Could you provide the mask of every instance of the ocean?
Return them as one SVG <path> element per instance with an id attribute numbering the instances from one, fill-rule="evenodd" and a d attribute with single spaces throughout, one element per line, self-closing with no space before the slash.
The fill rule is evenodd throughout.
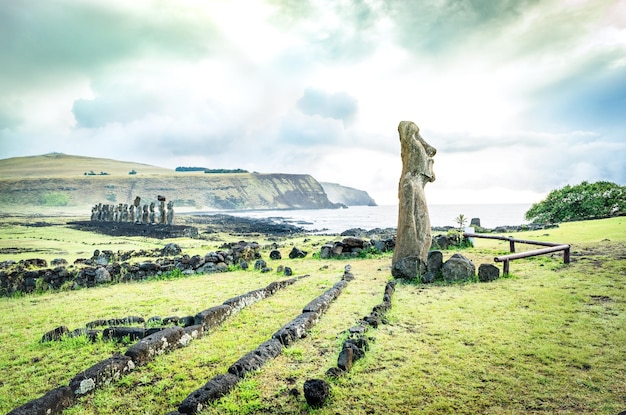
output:
<path id="1" fill-rule="evenodd" d="M 398 205 L 383 205 L 381 206 L 354 206 L 344 209 L 294 210 L 267 210 L 206 212 L 207 214 L 214 213 L 222 213 L 234 216 L 253 218 L 268 218 L 280 223 L 285 222 L 302 227 L 310 231 L 316 230 L 331 233 L 339 233 L 352 228 L 361 228 L 365 229 L 397 227 Z M 449 226 L 458 227 L 454 220 L 462 213 L 467 219 L 467 226 L 472 218 L 479 218 L 481 226 L 485 228 L 494 228 L 498 226 L 512 226 L 528 223 L 524 218 L 525 212 L 530 208 L 532 204 L 465 204 L 463 205 L 429 205 L 429 211 L 432 227 L 439 227 Z"/>

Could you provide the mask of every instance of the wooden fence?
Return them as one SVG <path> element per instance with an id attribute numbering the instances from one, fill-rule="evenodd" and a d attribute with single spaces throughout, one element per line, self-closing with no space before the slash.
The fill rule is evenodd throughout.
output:
<path id="1" fill-rule="evenodd" d="M 570 245 L 566 244 L 527 240 L 516 239 L 511 237 L 492 235 L 468 233 L 463 233 L 464 237 L 469 238 L 479 238 L 509 241 L 509 246 L 511 254 L 507 255 L 498 256 L 494 258 L 494 262 L 503 262 L 503 275 L 509 275 L 510 261 L 512 260 L 530 257 L 554 252 L 563 251 L 563 260 L 566 265 L 570 262 Z M 520 243 L 547 247 L 539 249 L 523 252 L 515 253 L 515 243 Z"/>

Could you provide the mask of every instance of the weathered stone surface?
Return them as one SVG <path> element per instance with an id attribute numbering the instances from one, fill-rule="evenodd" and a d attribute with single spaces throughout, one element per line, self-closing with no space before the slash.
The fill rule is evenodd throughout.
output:
<path id="1" fill-rule="evenodd" d="M 71 387 L 66 386 L 64 387 L 55 388 L 39 398 L 31 400 L 25 404 L 10 411 L 7 415 L 43 415 L 58 414 L 60 413 L 74 404 L 76 397 Z"/>
<path id="2" fill-rule="evenodd" d="M 221 324 L 231 313 L 231 307 L 227 305 L 222 305 L 218 306 L 214 306 L 195 315 L 195 324 L 201 324 L 205 330 L 211 329 Z"/>
<path id="3" fill-rule="evenodd" d="M 228 373 L 229 374 L 217 375 L 203 386 L 192 393 L 182 402 L 178 409 L 179 412 L 185 414 L 196 414 L 204 408 L 208 404 L 220 398 L 230 392 L 240 379 L 238 376 Z"/>
<path id="4" fill-rule="evenodd" d="M 167 328 L 144 338 L 128 349 L 125 355 L 131 358 L 136 365 L 142 365 L 154 359 L 155 356 L 165 353 L 182 345 L 178 342 L 185 333 L 182 327 L 170 327 L 172 328 Z"/>
<path id="5" fill-rule="evenodd" d="M 354 350 L 350 347 L 344 347 L 340 353 L 338 357 L 337 365 L 341 370 L 349 372 L 352 368 L 354 355 Z"/>
<path id="6" fill-rule="evenodd" d="M 258 289 L 249 292 L 245 294 L 226 300 L 223 304 L 230 307 L 232 315 L 233 314 L 238 312 L 242 309 L 246 307 L 262 300 L 266 297 L 267 294 L 266 289 Z"/>
<path id="7" fill-rule="evenodd" d="M 469 259 L 460 254 L 454 254 L 451 258 L 446 261 L 442 267 L 442 273 L 444 280 L 450 282 L 467 280 L 473 278 L 475 274 L 475 266 Z"/>
<path id="8" fill-rule="evenodd" d="M 122 341 L 125 337 L 132 341 L 138 340 L 147 336 L 146 331 L 143 327 L 109 327 L 104 330 L 102 335 L 104 340 L 111 340 Z M 157 329 L 158 332 L 161 329 Z"/>
<path id="9" fill-rule="evenodd" d="M 341 293 L 343 289 L 348 285 L 347 281 L 341 280 L 335 284 L 321 295 L 314 299 L 306 305 L 303 309 L 303 313 L 307 313 L 312 312 L 320 314 L 325 312 L 329 307 L 331 302 L 335 300 Z"/>
<path id="10" fill-rule="evenodd" d="M 428 144 L 420 135 L 419 129 L 415 123 L 408 121 L 403 121 L 399 123 L 398 129 L 401 146 L 401 154 L 403 167 L 399 183 L 399 208 L 396 244 L 392 264 L 396 263 L 406 257 L 416 257 L 426 264 L 427 255 L 431 245 L 431 225 L 424 190 L 426 184 L 435 180 L 435 175 L 432 168 L 433 164 L 433 157 L 436 153 L 436 149 Z M 416 278 L 410 277 L 403 276 L 402 278 Z"/>
<path id="11" fill-rule="evenodd" d="M 427 261 L 427 271 L 436 275 L 440 272 L 443 265 L 443 255 L 441 251 L 436 250 L 428 252 Z"/>
<path id="12" fill-rule="evenodd" d="M 309 253 L 307 252 L 302 250 L 294 246 L 289 254 L 289 258 L 291 259 L 300 258 L 304 258 Z"/>
<path id="13" fill-rule="evenodd" d="M 297 340 L 306 337 L 307 331 L 319 321 L 319 314 L 314 312 L 309 312 L 307 313 L 303 313 L 279 329 L 272 337 L 279 340 L 284 346 L 289 346 Z"/>
<path id="14" fill-rule="evenodd" d="M 278 260 L 282 259 L 282 257 L 280 251 L 276 250 L 272 250 L 269 254 L 270 259 L 274 260 Z"/>
<path id="15" fill-rule="evenodd" d="M 63 336 L 67 335 L 71 332 L 67 326 L 60 326 L 48 332 L 43 335 L 41 340 L 42 342 L 53 341 L 57 341 L 61 340 Z"/>
<path id="16" fill-rule="evenodd" d="M 131 358 L 127 356 L 117 355 L 98 363 L 77 375 L 70 381 L 69 386 L 76 396 L 84 395 L 93 391 L 93 390 L 109 384 L 112 382 L 129 373 L 135 368 L 135 364 Z"/>
<path id="17" fill-rule="evenodd" d="M 310 406 L 314 408 L 318 408 L 324 405 L 330 394 L 330 385 L 323 380 L 319 379 L 307 379 L 304 384 L 304 395 L 307 402 Z"/>
<path id="18" fill-rule="evenodd" d="M 413 255 L 415 256 L 408 256 L 397 260 L 393 262 L 391 272 L 394 277 L 397 278 L 409 279 L 410 280 L 418 278 L 426 273 L 426 264 L 420 257 Z"/>
<path id="19" fill-rule="evenodd" d="M 246 354 L 231 366 L 228 370 L 228 372 L 242 378 L 248 373 L 260 369 L 267 361 L 276 357 L 282 352 L 283 346 L 278 339 L 273 338 L 258 346 L 255 350 Z"/>
<path id="20" fill-rule="evenodd" d="M 498 267 L 492 264 L 488 264 L 484 263 L 479 266 L 478 273 L 478 277 L 480 282 L 489 282 L 498 279 L 500 275 L 500 271 Z"/>

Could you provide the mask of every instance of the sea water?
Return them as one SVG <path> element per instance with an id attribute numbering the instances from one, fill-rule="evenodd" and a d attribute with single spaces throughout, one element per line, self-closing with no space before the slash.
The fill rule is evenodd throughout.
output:
<path id="1" fill-rule="evenodd" d="M 322 231 L 330 233 L 339 233 L 352 228 L 361 228 L 369 230 L 375 228 L 397 228 L 398 214 L 398 205 L 382 205 L 380 206 L 352 206 L 346 209 L 283 210 L 226 211 L 213 212 L 258 219 L 263 218 L 270 219 L 278 223 L 287 223 L 299 226 L 309 231 Z M 532 204 L 467 204 L 463 205 L 429 205 L 430 224 L 435 227 L 442 227 L 446 226 L 459 227 L 455 220 L 461 213 L 467 220 L 466 225 L 469 225 L 471 218 L 479 218 L 481 227 L 486 228 L 494 228 L 498 226 L 513 226 L 527 223 L 524 217 L 525 212 L 530 208 Z"/>

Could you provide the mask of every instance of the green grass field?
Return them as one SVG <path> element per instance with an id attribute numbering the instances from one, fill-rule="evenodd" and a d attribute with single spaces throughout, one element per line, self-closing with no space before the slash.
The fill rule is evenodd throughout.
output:
<path id="1" fill-rule="evenodd" d="M 228 319 L 223 325 L 187 347 L 159 357 L 111 385 L 83 398 L 64 414 L 164 414 L 175 409 L 184 398 L 261 343 L 301 312 L 302 307 L 340 279 L 345 265 L 351 264 L 355 278 L 306 337 L 285 350 L 283 354 L 238 384 L 233 392 L 204 410 L 203 414 L 504 414 L 616 414 L 626 409 L 626 217 L 564 224 L 560 228 L 515 234 L 519 238 L 572 244 L 572 263 L 564 265 L 561 253 L 512 261 L 511 276 L 493 282 L 446 285 L 398 284 L 387 324 L 368 331 L 372 348 L 345 376 L 332 381 L 332 396 L 321 409 L 310 408 L 300 392 L 305 379 L 324 378 L 326 370 L 336 365 L 343 332 L 381 303 L 384 287 L 390 279 L 391 256 L 344 260 L 288 259 L 287 254 L 294 245 L 314 253 L 328 236 L 279 241 L 284 259 L 269 264 L 290 266 L 296 275 L 311 275 Z M 66 385 L 74 375 L 116 352 L 124 352 L 128 346 L 109 342 L 89 343 L 83 338 L 40 344 L 42 334 L 63 323 L 73 330 L 94 319 L 133 315 L 150 316 L 190 315 L 285 276 L 251 270 L 189 277 L 177 280 L 128 283 L 74 291 L 37 294 L 0 299 L 0 412 L 4 413 L 56 387 Z M 66 229 L 64 225 L 36 228 L 5 220 L 0 229 L 0 253 L 13 246 L 30 249 L 18 255 L 0 254 L 0 260 L 39 257 L 44 259 L 90 257 L 94 249 L 124 250 L 162 246 L 163 241 L 140 238 L 113 238 Z M 461 252 L 476 264 L 493 263 L 493 256 L 508 252 L 507 242 L 478 239 L 475 247 Z M 221 244 L 200 240 L 177 240 L 187 254 L 206 253 Z M 226 242 L 242 239 L 221 235 Z M 445 260 L 457 251 L 444 251 Z M 269 247 L 262 252 L 268 258 Z"/>

